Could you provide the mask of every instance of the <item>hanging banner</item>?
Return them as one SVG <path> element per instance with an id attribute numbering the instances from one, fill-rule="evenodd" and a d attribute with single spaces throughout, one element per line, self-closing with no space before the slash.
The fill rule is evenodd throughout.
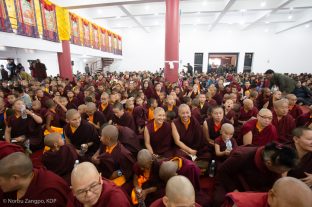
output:
<path id="1" fill-rule="evenodd" d="M 122 55 L 122 41 L 121 36 L 118 35 L 118 53 L 116 54 Z"/>
<path id="2" fill-rule="evenodd" d="M 44 39 L 57 42 L 59 41 L 58 36 L 57 28 L 56 15 L 55 5 L 45 0 L 40 0 L 41 13 L 43 25 L 43 39 Z"/>
<path id="3" fill-rule="evenodd" d="M 38 32 L 36 20 L 35 9 L 33 0 L 15 0 L 15 4 L 17 16 L 17 34 L 32 37 L 39 37 Z"/>
<path id="4" fill-rule="evenodd" d="M 100 36 L 101 48 L 100 48 L 101 50 L 106 52 L 107 50 L 107 32 L 104 28 L 100 28 Z"/>
<path id="5" fill-rule="evenodd" d="M 10 21 L 13 31 L 14 33 L 14 30 L 17 30 L 17 21 L 16 17 L 17 18 L 15 6 L 15 1 L 13 0 L 5 0 L 7 8 L 8 14 Z"/>
<path id="6" fill-rule="evenodd" d="M 11 23 L 9 18 L 6 4 L 5 0 L 0 0 L 0 31 L 5 32 L 13 32 L 12 30 Z"/>
<path id="7" fill-rule="evenodd" d="M 92 27 L 92 35 L 93 39 L 92 37 L 93 47 L 95 49 L 100 49 L 99 33 L 99 28 L 98 26 L 93 24 Z"/>
<path id="8" fill-rule="evenodd" d="M 91 47 L 90 31 L 90 25 L 89 21 L 82 19 L 82 23 L 83 35 L 83 45 L 87 47 Z"/>
<path id="9" fill-rule="evenodd" d="M 81 45 L 80 36 L 79 21 L 79 17 L 71 13 L 69 13 L 71 29 L 71 42 L 72 44 Z"/>
<path id="10" fill-rule="evenodd" d="M 108 51 L 106 51 L 112 53 L 113 51 L 113 46 L 112 45 L 113 43 L 112 38 L 113 40 L 112 36 L 112 32 L 108 31 Z"/>
<path id="11" fill-rule="evenodd" d="M 117 54 L 118 48 L 118 38 L 116 34 L 113 34 L 113 53 L 116 54 Z"/>
<path id="12" fill-rule="evenodd" d="M 59 38 L 59 40 L 70 40 L 71 28 L 70 23 L 70 19 L 68 10 L 60 7 L 58 6 L 56 6 L 56 11 L 57 27 Z"/>

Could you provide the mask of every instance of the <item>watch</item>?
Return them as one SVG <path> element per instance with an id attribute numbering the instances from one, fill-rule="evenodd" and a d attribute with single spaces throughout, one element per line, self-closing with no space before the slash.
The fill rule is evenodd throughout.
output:
<path id="1" fill-rule="evenodd" d="M 118 177 L 122 176 L 123 175 L 121 170 L 117 170 L 117 173 Z"/>

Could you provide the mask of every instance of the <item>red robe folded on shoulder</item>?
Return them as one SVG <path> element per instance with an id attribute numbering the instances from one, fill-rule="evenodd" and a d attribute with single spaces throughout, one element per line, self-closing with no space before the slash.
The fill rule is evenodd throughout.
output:
<path id="1" fill-rule="evenodd" d="M 248 192 L 231 192 L 226 195 L 226 199 L 222 207 L 231 207 L 235 204 L 238 207 L 267 207 L 269 206 L 267 202 L 268 198 L 268 193 L 264 193 Z"/>
<path id="2" fill-rule="evenodd" d="M 24 152 L 23 148 L 21 146 L 14 144 L 9 143 L 5 141 L 0 141 L 0 160 L 8 155 L 9 155 L 16 152 Z"/>
<path id="3" fill-rule="evenodd" d="M 119 134 L 118 137 L 118 141 L 123 144 L 124 147 L 126 148 L 136 157 L 137 154 L 142 148 L 140 144 L 140 141 L 137 135 L 133 130 L 128 127 L 122 126 L 117 126 Z"/>
<path id="4" fill-rule="evenodd" d="M 130 113 L 125 111 L 123 115 L 119 118 L 114 115 L 112 119 L 113 123 L 117 124 L 117 125 L 129 127 L 131 129 L 136 132 L 137 131 L 136 128 L 135 122 L 131 114 Z"/>
<path id="5" fill-rule="evenodd" d="M 278 141 L 281 143 L 289 143 L 293 142 L 293 138 L 292 133 L 293 130 L 296 126 L 295 121 L 292 116 L 288 114 L 285 116 L 283 116 L 279 121 L 278 119 L 275 110 L 273 113 L 273 118 L 272 123 L 275 127 L 277 131 L 278 135 Z"/>
<path id="6" fill-rule="evenodd" d="M 237 120 L 242 121 L 246 121 L 250 119 L 252 117 L 257 117 L 258 111 L 259 110 L 255 107 L 252 107 L 254 108 L 246 112 L 242 106 L 240 110 L 239 119 Z"/>

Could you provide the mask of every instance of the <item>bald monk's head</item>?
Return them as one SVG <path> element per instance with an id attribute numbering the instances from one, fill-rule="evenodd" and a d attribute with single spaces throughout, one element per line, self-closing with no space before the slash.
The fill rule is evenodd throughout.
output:
<path id="1" fill-rule="evenodd" d="M 21 152 L 16 152 L 6 156 L 6 157 L 0 160 L 0 180 L 1 180 L 0 184 L 0 188 L 1 188 L 3 192 L 10 192 L 21 189 L 22 188 L 27 188 L 30 182 L 26 181 L 31 181 L 33 173 L 33 166 L 31 161 L 29 157 L 23 153 Z"/>
<path id="2" fill-rule="evenodd" d="M 45 146 L 46 146 L 50 147 L 52 151 L 55 150 L 59 150 L 60 147 L 64 145 L 64 141 L 61 136 L 62 135 L 56 132 L 52 133 L 48 134 L 50 135 L 45 136 L 44 141 Z"/>
<path id="3" fill-rule="evenodd" d="M 272 188 L 268 193 L 268 204 L 272 207 L 311 207 L 312 205 L 312 192 L 311 190 L 306 184 L 299 180 L 295 178 L 289 177 L 284 177 L 279 179 L 274 183 L 274 184 Z"/>
<path id="4" fill-rule="evenodd" d="M 253 101 L 250 99 L 246 99 L 243 101 L 244 109 L 248 110 L 252 110 L 254 106 Z"/>
<path id="5" fill-rule="evenodd" d="M 271 110 L 264 108 L 262 108 L 258 113 L 257 118 L 258 122 L 260 125 L 260 126 L 264 128 L 265 127 L 269 126 L 271 124 L 273 116 Z"/>
<path id="6" fill-rule="evenodd" d="M 234 128 L 232 124 L 226 123 L 222 125 L 221 130 L 222 139 L 224 140 L 228 140 L 232 138 L 234 133 Z"/>
<path id="7" fill-rule="evenodd" d="M 289 101 L 286 99 L 283 99 L 275 101 L 273 105 L 274 105 L 274 109 L 278 117 L 286 116 L 288 114 L 289 108 Z"/>
<path id="8" fill-rule="evenodd" d="M 87 105 L 83 104 L 82 104 L 78 106 L 78 112 L 81 114 L 86 113 Z"/>
<path id="9" fill-rule="evenodd" d="M 182 176 L 175 176 L 171 178 L 170 178 L 166 186 L 166 194 L 163 198 L 163 202 L 166 207 L 183 206 L 193 206 L 195 203 L 195 193 L 194 188 L 192 184 L 186 177 Z"/>
<path id="10" fill-rule="evenodd" d="M 109 100 L 109 96 L 108 93 L 104 92 L 103 92 L 101 96 L 101 104 L 105 104 L 103 105 L 108 104 Z"/>
<path id="11" fill-rule="evenodd" d="M 92 116 L 97 109 L 96 106 L 96 104 L 92 102 L 88 102 L 86 105 L 86 114 L 90 116 Z"/>
<path id="12" fill-rule="evenodd" d="M 75 109 L 71 109 L 66 112 L 66 119 L 67 123 L 69 123 L 71 127 L 79 128 L 78 127 L 80 126 L 81 120 L 81 116 L 79 112 Z"/>
<path id="13" fill-rule="evenodd" d="M 89 162 L 83 162 L 79 164 L 73 169 L 73 170 L 71 174 L 71 186 L 73 193 L 73 194 L 77 199 L 79 202 L 86 206 L 93 206 L 97 202 L 100 197 L 102 190 L 102 182 L 101 175 L 93 164 Z M 85 191 L 88 190 L 90 191 Z M 91 191 L 92 193 L 89 192 Z"/>
<path id="14" fill-rule="evenodd" d="M 150 170 L 152 165 L 153 159 L 153 157 L 151 153 L 146 149 L 143 149 L 139 151 L 137 155 L 137 162 L 139 166 L 142 170 Z"/>
<path id="15" fill-rule="evenodd" d="M 296 104 L 297 100 L 297 96 L 293 94 L 287 94 L 286 98 L 287 98 L 289 102 L 289 106 L 294 106 Z"/>
<path id="16" fill-rule="evenodd" d="M 154 109 L 154 118 L 155 122 L 159 125 L 162 125 L 166 118 L 166 114 L 164 109 L 162 107 L 158 107 Z"/>
<path id="17" fill-rule="evenodd" d="M 118 140 L 119 132 L 117 127 L 113 125 L 105 125 L 107 126 L 103 127 L 101 134 L 101 141 L 104 145 L 108 146 L 112 146 L 116 144 L 117 144 Z"/>
<path id="18" fill-rule="evenodd" d="M 191 114 L 190 107 L 186 104 L 181 104 L 178 109 L 178 112 L 179 116 L 183 122 L 188 122 L 191 116 Z"/>
<path id="19" fill-rule="evenodd" d="M 273 94 L 273 99 L 276 100 L 280 100 L 282 97 L 282 92 L 278 90 L 276 91 L 274 91 Z"/>
<path id="20" fill-rule="evenodd" d="M 170 178 L 177 175 L 178 165 L 176 162 L 169 160 L 171 161 L 166 161 L 162 163 L 160 167 L 159 174 L 160 178 L 166 183 Z"/>

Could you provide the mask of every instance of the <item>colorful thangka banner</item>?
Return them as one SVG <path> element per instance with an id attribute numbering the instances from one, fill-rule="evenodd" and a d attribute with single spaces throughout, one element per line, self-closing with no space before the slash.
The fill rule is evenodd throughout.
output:
<path id="1" fill-rule="evenodd" d="M 107 52 L 107 31 L 105 29 L 101 28 L 100 31 L 101 45 L 101 50 L 105 52 Z"/>
<path id="2" fill-rule="evenodd" d="M 122 55 L 122 41 L 121 36 L 118 35 L 118 48 L 117 53 L 118 55 Z"/>
<path id="3" fill-rule="evenodd" d="M 16 13 L 17 19 L 17 34 L 26 36 L 38 38 L 39 37 L 37 25 L 34 5 L 34 1 L 32 0 L 15 0 Z"/>
<path id="4" fill-rule="evenodd" d="M 57 42 L 59 41 L 57 29 L 56 12 L 55 5 L 52 4 L 44 0 L 40 0 L 41 13 L 43 25 L 43 39 L 49 40 L 52 41 Z"/>
<path id="5" fill-rule="evenodd" d="M 9 33 L 13 32 L 10 20 L 9 18 L 7 9 L 5 0 L 0 0 L 0 31 L 5 32 L 11 32 Z"/>
<path id="6" fill-rule="evenodd" d="M 87 47 L 91 47 L 90 31 L 90 26 L 89 21 L 82 19 L 82 23 L 83 39 L 83 45 Z"/>
<path id="7" fill-rule="evenodd" d="M 79 22 L 79 17 L 71 13 L 69 14 L 70 18 L 71 34 L 71 42 L 72 44 L 81 45 L 80 37 Z"/>
<path id="8" fill-rule="evenodd" d="M 99 49 L 100 47 L 99 34 L 99 30 L 98 26 L 97 26 L 93 24 L 92 26 L 93 44 L 92 44 L 94 49 Z"/>

